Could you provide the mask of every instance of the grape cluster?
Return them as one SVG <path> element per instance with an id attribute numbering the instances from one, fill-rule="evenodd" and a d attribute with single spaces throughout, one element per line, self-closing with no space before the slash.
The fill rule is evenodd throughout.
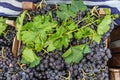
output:
<path id="1" fill-rule="evenodd" d="M 12 54 L 12 49 L 11 51 L 12 47 L 13 39 L 15 37 L 16 33 L 15 27 L 8 26 L 6 30 L 5 31 L 1 37 L 0 35 L 0 80 L 11 80 L 9 78 L 11 77 L 14 72 L 15 72 L 19 69 L 17 65 L 16 67 L 17 60 L 16 58 L 14 58 Z M 21 59 L 19 58 L 18 58 L 19 61 Z M 9 75 L 10 73 L 11 75 Z"/>
<path id="2" fill-rule="evenodd" d="M 55 6 L 48 6 L 50 5 L 47 6 L 46 4 L 42 4 L 44 5 L 40 8 L 30 11 L 29 10 L 25 17 L 24 22 L 24 24 L 32 20 L 34 16 L 39 15 L 43 15 L 48 13 L 48 12 L 53 10 L 54 8 L 55 10 Z"/>
<path id="3" fill-rule="evenodd" d="M 8 26 L 6 30 L 3 34 L 4 35 L 0 36 L 0 50 L 2 46 L 7 46 L 11 47 L 13 42 L 13 39 L 16 34 L 16 32 L 15 27 Z"/>
<path id="4" fill-rule="evenodd" d="M 35 69 L 35 74 L 34 72 L 35 77 L 39 80 L 39 79 L 42 80 L 64 80 L 68 78 L 71 80 L 83 80 L 81 79 L 88 80 L 109 80 L 108 69 L 107 62 L 111 57 L 111 53 L 109 49 L 105 47 L 107 46 L 104 44 L 107 42 L 103 41 L 99 44 L 98 44 L 94 42 L 90 45 L 91 51 L 91 53 L 84 56 L 84 57 L 80 62 L 79 64 L 67 64 L 63 61 L 62 56 L 61 58 L 62 52 L 58 50 L 55 51 L 55 52 L 48 54 L 42 56 L 42 59 L 40 65 L 36 66 Z M 104 39 L 103 37 L 102 41 Z"/>

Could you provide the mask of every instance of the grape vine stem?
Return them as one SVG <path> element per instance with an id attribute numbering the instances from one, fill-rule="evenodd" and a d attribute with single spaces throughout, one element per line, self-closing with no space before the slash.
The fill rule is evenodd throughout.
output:
<path id="1" fill-rule="evenodd" d="M 42 49 L 45 53 L 49 54 L 49 52 L 47 50 L 43 49 Z"/>
<path id="2" fill-rule="evenodd" d="M 70 80 L 71 74 L 70 70 L 69 72 L 68 70 L 68 77 L 60 76 L 61 77 L 62 77 L 66 80 Z"/>
<path id="3" fill-rule="evenodd" d="M 2 59 L 4 59 L 5 58 L 4 53 L 4 47 L 2 47 Z"/>
<path id="4" fill-rule="evenodd" d="M 85 26 L 81 27 L 84 28 L 91 25 L 96 22 L 100 20 L 98 19 L 90 23 Z M 81 29 L 82 28 L 77 28 L 79 29 L 76 29 L 72 31 L 70 31 L 67 33 L 65 34 L 69 34 L 72 33 Z"/>
<path id="5" fill-rule="evenodd" d="M 24 71 L 26 70 L 23 69 L 23 65 L 24 66 L 27 64 L 22 64 L 19 62 L 16 63 L 20 66 L 20 69 Z"/>

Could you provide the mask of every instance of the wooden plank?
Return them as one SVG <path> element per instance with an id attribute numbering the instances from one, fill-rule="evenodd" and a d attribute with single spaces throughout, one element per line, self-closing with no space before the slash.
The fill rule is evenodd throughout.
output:
<path id="1" fill-rule="evenodd" d="M 19 40 L 18 45 L 18 49 L 17 54 L 20 55 L 21 43 L 23 42 Z"/>
<path id="2" fill-rule="evenodd" d="M 109 44 L 108 46 L 109 42 L 109 39 L 107 37 L 106 42 L 106 48 L 108 48 Z"/>
<path id="3" fill-rule="evenodd" d="M 120 67 L 120 53 L 114 53 L 113 55 L 112 53 L 112 57 L 108 62 L 108 66 L 111 67 Z"/>
<path id="4" fill-rule="evenodd" d="M 15 27 L 16 25 L 15 21 L 11 20 L 6 20 L 6 24 L 11 26 Z"/>
<path id="5" fill-rule="evenodd" d="M 25 3 L 23 0 L 22 5 L 22 9 L 27 10 L 32 10 L 36 8 L 36 6 L 33 2 L 29 2 L 25 1 Z"/>
<path id="6" fill-rule="evenodd" d="M 110 48 L 119 48 L 120 46 L 120 40 L 117 40 L 110 43 Z"/>
<path id="7" fill-rule="evenodd" d="M 120 69 L 115 68 L 111 68 L 109 69 L 110 73 L 110 80 L 120 80 Z"/>
<path id="8" fill-rule="evenodd" d="M 111 37 L 110 35 L 111 38 L 112 43 L 113 41 L 120 40 L 120 26 L 118 26 L 118 27 L 114 29 L 111 33 Z"/>
<path id="9" fill-rule="evenodd" d="M 120 55 L 120 47 L 116 47 L 118 48 L 111 48 L 111 52 L 114 53 L 119 53 Z"/>
<path id="10" fill-rule="evenodd" d="M 105 16 L 106 13 L 105 12 L 103 8 L 100 8 L 99 11 L 100 16 Z"/>
<path id="11" fill-rule="evenodd" d="M 12 51 L 14 57 L 15 57 L 19 56 L 17 54 L 18 50 L 18 46 L 19 40 L 18 42 L 16 35 L 13 40 Z"/>

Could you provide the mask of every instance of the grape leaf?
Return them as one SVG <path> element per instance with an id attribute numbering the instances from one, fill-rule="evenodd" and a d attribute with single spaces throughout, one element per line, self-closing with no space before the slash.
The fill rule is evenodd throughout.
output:
<path id="1" fill-rule="evenodd" d="M 84 44 L 83 45 L 75 46 L 72 47 L 67 50 L 62 56 L 66 63 L 70 64 L 71 63 L 79 63 L 79 61 L 83 58 L 83 54 L 89 53 L 90 51 L 89 47 L 87 46 L 89 45 Z"/>
<path id="2" fill-rule="evenodd" d="M 92 38 L 92 40 L 96 41 L 98 44 L 100 43 L 102 36 L 98 34 L 95 33 Z"/>
<path id="3" fill-rule="evenodd" d="M 34 61 L 31 63 L 30 64 L 30 68 L 34 67 L 39 64 L 41 59 L 38 57 L 36 57 Z"/>
<path id="4" fill-rule="evenodd" d="M 77 28 L 77 25 L 73 22 L 71 22 L 71 24 L 67 26 L 68 30 L 73 30 Z"/>
<path id="5" fill-rule="evenodd" d="M 51 42 L 49 42 L 47 49 L 48 52 L 56 49 L 57 48 L 62 49 L 63 46 L 67 48 L 69 44 L 70 40 L 70 39 L 72 36 L 70 33 L 69 35 L 60 37 L 59 39 L 51 40 Z M 55 36 L 58 37 L 60 36 Z M 47 43 L 48 43 L 48 42 L 47 41 Z"/>
<path id="6" fill-rule="evenodd" d="M 82 51 L 78 50 L 80 49 L 75 48 L 71 48 L 71 50 L 72 54 L 65 58 L 65 62 L 69 64 L 72 63 L 79 63 L 79 62 L 83 57 Z"/>
<path id="7" fill-rule="evenodd" d="M 54 43 L 49 43 L 48 47 L 47 48 L 48 53 L 49 52 L 55 50 L 57 48 L 52 44 Z"/>
<path id="8" fill-rule="evenodd" d="M 80 10 L 81 11 L 85 11 L 87 9 L 86 4 L 85 6 L 82 0 L 75 0 L 77 1 L 73 0 L 72 1 L 72 3 L 70 9 L 71 10 L 75 13 L 79 11 Z"/>
<path id="9" fill-rule="evenodd" d="M 97 42 L 99 44 L 101 40 L 102 36 L 102 35 L 97 34 L 96 31 L 92 30 L 94 29 L 88 28 L 80 28 L 82 29 L 78 30 L 79 31 L 74 33 L 75 38 L 79 40 L 83 38 L 83 39 L 88 38 L 92 39 L 92 40 Z"/>
<path id="10" fill-rule="evenodd" d="M 40 58 L 36 56 L 36 55 L 33 51 L 33 50 L 29 48 L 25 48 L 22 53 L 22 55 L 23 53 L 21 62 L 26 64 L 30 64 L 30 67 L 33 67 L 39 64 L 40 60 Z"/>
<path id="11" fill-rule="evenodd" d="M 45 44 L 46 46 L 50 44 L 49 43 L 53 42 L 62 37 L 63 35 L 67 30 L 62 26 L 58 28 L 56 32 L 57 33 L 55 33 L 50 36 Z"/>
<path id="12" fill-rule="evenodd" d="M 8 19 L 6 18 L 0 17 L 0 23 L 6 23 L 4 22 Z"/>
<path id="13" fill-rule="evenodd" d="M 103 10 L 104 10 L 106 15 L 111 15 L 111 11 L 110 8 L 103 8 Z"/>
<path id="14" fill-rule="evenodd" d="M 23 42 L 24 43 L 28 44 L 28 45 L 32 43 L 33 44 L 35 37 L 36 39 L 37 33 L 36 32 L 30 31 L 23 31 L 21 32 L 22 36 L 21 39 Z"/>
<path id="15" fill-rule="evenodd" d="M 0 35 L 2 35 L 2 33 L 6 30 L 7 26 L 7 24 L 5 24 L 5 21 L 8 19 L 1 17 L 0 18 Z"/>
<path id="16" fill-rule="evenodd" d="M 59 9 L 61 10 L 57 11 L 57 17 L 59 17 L 63 20 L 66 18 L 68 18 L 72 15 L 68 14 L 70 13 L 68 6 L 65 4 L 60 4 Z M 73 13 L 72 16 L 75 16 Z"/>
<path id="17" fill-rule="evenodd" d="M 62 56 L 65 60 L 65 62 L 69 64 L 72 63 L 78 63 L 83 57 L 82 51 L 76 46 L 69 48 Z"/>
<path id="18" fill-rule="evenodd" d="M 84 11 L 88 8 L 83 4 L 82 0 L 80 0 L 76 1 L 72 0 L 72 4 L 71 5 L 61 4 L 60 3 L 59 10 L 57 12 L 57 17 L 61 18 L 63 20 L 68 19 L 70 17 L 75 17 L 77 12 L 80 11 L 78 10 Z"/>
<path id="19" fill-rule="evenodd" d="M 102 21 L 98 26 L 97 29 L 97 33 L 100 35 L 102 35 L 107 32 L 110 28 L 110 26 L 109 26 L 112 20 L 111 21 L 111 16 L 110 15 L 106 15 Z"/>
<path id="20" fill-rule="evenodd" d="M 54 41 L 54 43 L 53 43 L 56 48 L 61 49 L 62 49 L 63 45 L 66 49 L 68 46 L 70 41 L 70 37 L 68 36 L 64 36 Z"/>
<path id="21" fill-rule="evenodd" d="M 64 58 L 65 58 L 72 54 L 71 50 L 71 46 L 62 56 Z"/>
<path id="22" fill-rule="evenodd" d="M 88 27 L 83 28 L 85 27 L 81 28 L 76 32 L 74 34 L 75 38 L 79 40 L 83 38 L 84 39 L 88 37 L 91 38 L 95 32 L 95 31 Z"/>
<path id="23" fill-rule="evenodd" d="M 68 31 L 62 26 L 58 28 L 56 32 L 57 33 L 52 34 L 48 39 L 45 44 L 46 47 L 49 46 L 48 48 L 50 48 L 50 44 L 48 43 L 53 43 L 53 46 L 56 48 L 62 49 L 63 46 L 68 47 L 68 43 L 70 42 L 70 38 L 73 36 L 70 34 L 65 35 L 65 33 Z M 60 43 L 61 43 L 61 44 L 60 45 Z"/>
<path id="24" fill-rule="evenodd" d="M 35 50 L 38 52 L 42 50 L 44 42 L 45 41 L 44 38 L 40 37 L 42 36 L 37 36 L 34 40 L 34 42 L 33 42 L 35 46 Z"/>
<path id="25" fill-rule="evenodd" d="M 88 45 L 85 45 L 83 53 L 85 54 L 90 53 L 90 49 Z"/>
<path id="26" fill-rule="evenodd" d="M 35 49 L 38 53 L 39 52 L 42 50 L 43 46 L 37 43 L 35 45 Z"/>
<path id="27" fill-rule="evenodd" d="M 23 21 L 25 16 L 27 12 L 28 11 L 24 11 L 21 15 L 21 16 L 18 17 L 16 21 L 17 33 L 17 39 L 20 40 L 21 38 L 21 32 L 23 24 Z"/>
<path id="28" fill-rule="evenodd" d="M 37 51 L 38 52 L 42 50 L 44 46 L 43 46 L 47 39 L 48 34 L 53 31 L 53 27 L 54 28 L 58 25 L 52 18 L 51 20 L 51 15 L 38 15 L 34 17 L 33 20 L 34 21 L 31 21 L 26 24 L 22 27 L 22 30 L 20 30 L 20 34 L 21 40 L 22 40 L 25 45 L 26 43 L 26 46 L 30 47 Z"/>
<path id="29" fill-rule="evenodd" d="M 22 31 L 26 31 L 31 30 L 29 31 L 34 31 L 35 29 L 33 26 L 33 22 L 29 22 L 27 23 L 22 27 Z"/>
<path id="30" fill-rule="evenodd" d="M 49 31 L 53 29 L 51 28 L 55 28 L 57 25 L 56 21 L 52 20 L 54 19 L 48 20 L 52 17 L 49 15 L 42 16 L 38 15 L 39 16 L 35 16 L 33 20 L 33 23 L 32 23 L 34 27 L 32 28 L 37 29 L 47 31 Z"/>
<path id="31" fill-rule="evenodd" d="M 84 37 L 83 34 L 84 36 L 84 31 L 83 30 L 79 30 L 79 31 L 74 33 L 74 37 L 78 40 L 82 39 Z"/>
<path id="32" fill-rule="evenodd" d="M 21 62 L 21 63 L 26 64 L 30 65 L 29 64 L 29 62 L 27 61 L 22 57 Z"/>
<path id="33" fill-rule="evenodd" d="M 71 37 L 65 36 L 63 38 L 62 36 L 61 44 L 64 45 L 65 48 L 67 48 L 69 44 L 70 40 Z"/>
<path id="34" fill-rule="evenodd" d="M 22 56 L 26 61 L 30 63 L 34 61 L 35 59 L 34 55 L 35 53 L 31 50 L 33 49 L 25 48 L 22 54 L 24 54 Z"/>
<path id="35" fill-rule="evenodd" d="M 2 33 L 6 30 L 7 26 L 6 24 L 2 23 L 0 23 L 0 35 L 2 35 Z"/>

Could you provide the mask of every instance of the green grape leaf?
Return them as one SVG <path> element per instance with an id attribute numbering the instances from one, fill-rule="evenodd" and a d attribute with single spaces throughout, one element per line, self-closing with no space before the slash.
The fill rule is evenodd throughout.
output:
<path id="1" fill-rule="evenodd" d="M 67 19 L 71 17 L 75 17 L 77 12 L 80 10 L 80 11 L 84 11 L 88 8 L 83 4 L 82 0 L 80 0 L 76 1 L 72 0 L 72 4 L 71 5 L 61 4 L 60 3 L 59 10 L 57 12 L 57 17 L 61 18 L 63 20 Z"/>
<path id="2" fill-rule="evenodd" d="M 79 31 L 74 33 L 74 37 L 79 40 L 83 38 L 84 32 L 85 31 L 80 30 Z"/>
<path id="3" fill-rule="evenodd" d="M 1 17 L 0 18 L 0 35 L 2 35 L 2 33 L 6 30 L 7 26 L 8 25 L 4 22 L 8 19 Z"/>
<path id="4" fill-rule="evenodd" d="M 80 9 L 80 11 L 84 11 L 88 8 L 87 7 L 83 2 L 82 0 L 75 0 L 77 1 L 73 0 L 72 1 L 72 3 L 70 9 L 71 10 L 75 13 L 79 11 Z"/>
<path id="5" fill-rule="evenodd" d="M 64 58 L 65 58 L 72 54 L 71 49 L 70 47 L 62 56 Z"/>
<path id="6" fill-rule="evenodd" d="M 83 53 L 85 54 L 90 53 L 90 49 L 88 45 L 85 45 Z"/>
<path id="7" fill-rule="evenodd" d="M 66 11 L 68 8 L 69 7 L 65 4 L 60 4 L 59 9 L 63 11 Z"/>
<path id="8" fill-rule="evenodd" d="M 79 61 L 83 58 L 83 54 L 89 53 L 90 51 L 89 47 L 87 46 L 89 45 L 84 44 L 83 45 L 75 46 L 72 47 L 67 50 L 62 56 L 66 63 L 70 64 L 71 63 L 79 63 Z"/>
<path id="9" fill-rule="evenodd" d="M 31 30 L 29 31 L 34 31 L 35 29 L 33 26 L 33 22 L 28 22 L 30 23 L 26 23 L 22 28 L 22 31 L 20 32 L 27 30 L 25 31 Z"/>
<path id="10" fill-rule="evenodd" d="M 57 11 L 57 16 L 61 18 L 62 20 L 65 19 L 65 18 L 71 16 L 67 13 L 68 11 L 68 6 L 65 4 L 61 4 L 59 7 L 59 9 L 61 10 Z M 63 15 L 64 15 L 64 16 L 63 17 Z"/>
<path id="11" fill-rule="evenodd" d="M 48 22 L 43 23 L 45 24 L 40 24 L 43 26 L 37 27 L 45 31 L 49 31 L 57 26 L 57 24 L 53 22 L 54 23 Z"/>
<path id="12" fill-rule="evenodd" d="M 49 37 L 47 43 L 46 41 L 45 45 L 49 45 L 50 42 L 53 42 L 62 37 L 63 35 L 67 30 L 62 26 L 61 27 L 57 29 L 57 32 L 53 34 Z"/>
<path id="13" fill-rule="evenodd" d="M 23 21 L 25 16 L 27 12 L 28 11 L 24 11 L 21 15 L 21 16 L 17 18 L 16 22 L 17 32 L 17 39 L 20 40 L 21 40 L 21 32 L 23 24 Z"/>
<path id="14" fill-rule="evenodd" d="M 49 43 L 48 47 L 47 48 L 48 53 L 49 52 L 55 50 L 57 48 L 52 44 L 54 43 Z"/>
<path id="15" fill-rule="evenodd" d="M 43 38 L 40 36 L 41 37 L 37 36 L 34 41 L 35 49 L 38 53 L 39 52 L 42 50 L 44 42 L 44 38 Z"/>
<path id="16" fill-rule="evenodd" d="M 67 25 L 68 30 L 73 30 L 77 28 L 77 26 L 74 22 L 70 22 L 72 23 L 68 26 Z"/>
<path id="17" fill-rule="evenodd" d="M 70 36 L 62 36 L 62 37 L 58 39 L 53 42 L 54 47 L 59 48 L 57 49 L 62 49 L 63 45 L 66 49 L 68 47 L 70 40 Z"/>
<path id="18" fill-rule="evenodd" d="M 33 43 L 35 38 L 36 38 L 37 34 L 36 32 L 28 31 L 22 31 L 21 34 L 22 34 L 22 38 L 21 38 L 23 42 L 24 43 L 29 44 Z"/>
<path id="19" fill-rule="evenodd" d="M 69 64 L 72 63 L 78 63 L 83 57 L 82 51 L 77 47 L 79 46 L 75 46 L 71 48 L 66 51 L 62 56 L 65 60 L 65 62 Z"/>
<path id="20" fill-rule="evenodd" d="M 28 60 L 27 62 L 22 56 L 21 63 L 25 64 L 29 64 Z"/>
<path id="21" fill-rule="evenodd" d="M 68 41 L 64 36 L 64 34 L 67 30 L 62 26 L 58 28 L 56 32 L 57 33 L 52 34 L 48 39 L 45 44 L 45 47 L 49 46 L 49 43 L 53 43 L 54 47 L 61 49 L 62 49 L 62 46 L 65 45 L 63 46 L 68 46 L 68 42 L 65 44 L 66 41 Z M 69 38 L 70 36 L 71 35 L 66 36 Z M 63 39 L 64 38 L 66 39 Z M 65 41 L 65 42 L 64 43 L 64 41 Z M 61 43 L 61 44 L 60 45 L 60 43 Z M 63 44 L 62 44 L 62 43 L 63 43 Z"/>
<path id="22" fill-rule="evenodd" d="M 24 54 L 22 56 L 26 61 L 31 63 L 32 62 L 35 60 L 34 54 L 36 54 L 31 50 L 33 49 L 25 48 L 22 54 Z"/>
<path id="23" fill-rule="evenodd" d="M 39 64 L 41 59 L 38 57 L 37 57 L 34 59 L 36 60 L 31 63 L 30 64 L 30 68 L 34 67 Z"/>
<path id="24" fill-rule="evenodd" d="M 43 46 L 37 43 L 35 45 L 35 49 L 38 53 L 39 52 L 42 50 Z"/>
<path id="25" fill-rule="evenodd" d="M 36 55 L 31 48 L 25 48 L 22 53 L 22 55 L 23 53 L 21 62 L 25 64 L 30 64 L 30 67 L 33 67 L 39 64 L 40 62 L 40 58 L 36 56 Z"/>
<path id="26" fill-rule="evenodd" d="M 39 16 L 35 16 L 32 24 L 33 24 L 34 28 L 33 26 L 34 29 L 39 29 L 43 31 L 49 31 L 56 27 L 57 25 L 56 21 L 50 21 L 49 18 L 50 20 L 50 16 L 49 15 L 43 16 L 37 15 Z M 52 20 L 52 19 L 51 18 L 51 20 Z"/>
<path id="27" fill-rule="evenodd" d="M 75 38 L 79 40 L 83 38 L 84 39 L 88 37 L 91 38 L 93 35 L 95 31 L 88 27 L 83 28 L 85 27 L 81 28 L 78 30 L 79 31 L 74 33 Z"/>
<path id="28" fill-rule="evenodd" d="M 96 41 L 98 44 L 100 43 L 102 36 L 98 34 L 94 34 L 92 38 L 92 40 Z"/>
<path id="29" fill-rule="evenodd" d="M 106 15 L 111 15 L 111 11 L 110 8 L 103 8 L 103 10 L 104 10 Z"/>
<path id="30" fill-rule="evenodd" d="M 44 23 L 45 19 L 44 21 L 45 17 L 43 16 L 37 15 L 39 16 L 35 16 L 33 19 L 34 25 L 39 26 L 37 25 L 41 23 Z M 37 23 L 38 23 L 38 24 L 37 24 Z"/>
<path id="31" fill-rule="evenodd" d="M 0 23 L 5 23 L 7 19 L 7 18 L 0 17 Z"/>
<path id="32" fill-rule="evenodd" d="M 111 21 L 111 16 L 110 15 L 106 15 L 100 24 L 98 25 L 97 32 L 99 35 L 102 35 L 107 32 L 110 28 L 110 26 L 109 26 L 112 20 Z"/>
<path id="33" fill-rule="evenodd" d="M 61 39 L 58 39 L 53 42 L 55 43 L 53 43 L 56 48 L 62 49 Z"/>
<path id="34" fill-rule="evenodd" d="M 6 24 L 2 23 L 0 23 L 0 35 L 2 35 L 2 33 L 6 30 L 7 26 Z"/>
<path id="35" fill-rule="evenodd" d="M 65 46 L 65 48 L 67 48 L 69 44 L 70 40 L 71 39 L 67 36 L 63 36 L 65 37 L 62 37 L 61 44 Z"/>
<path id="36" fill-rule="evenodd" d="M 42 16 L 38 15 L 39 16 L 35 16 L 33 19 L 33 21 L 29 22 L 23 26 L 23 27 L 20 33 L 21 33 L 21 39 L 25 45 L 26 44 L 29 48 L 30 47 L 34 48 L 37 52 L 42 51 L 40 50 L 44 47 L 43 46 L 47 39 L 47 33 L 50 33 L 53 29 L 54 28 L 58 25 L 57 24 L 55 21 L 51 20 L 49 20 L 49 23 L 47 20 L 52 17 L 50 15 L 46 15 Z"/>
<path id="37" fill-rule="evenodd" d="M 91 35 L 90 36 L 94 34 L 95 32 L 96 31 L 88 27 L 85 28 L 83 28 L 84 32 L 84 35 L 89 35 L 87 36 Z"/>

